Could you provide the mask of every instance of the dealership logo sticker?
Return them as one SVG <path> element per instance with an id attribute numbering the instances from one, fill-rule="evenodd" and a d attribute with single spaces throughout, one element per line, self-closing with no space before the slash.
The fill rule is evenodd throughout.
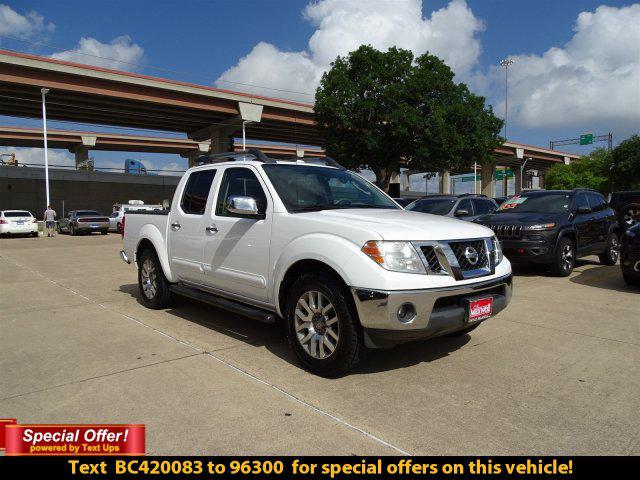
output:
<path id="1" fill-rule="evenodd" d="M 13 425 L 17 423 L 17 419 L 0 419 L 0 451 L 5 449 L 6 441 L 5 427 L 8 425 Z"/>
<path id="2" fill-rule="evenodd" d="M 6 449 L 6 455 L 145 455 L 145 426 L 140 424 L 108 425 L 92 425 L 58 424 L 54 425 L 40 424 L 28 425 L 14 424 L 5 427 Z"/>
<path id="3" fill-rule="evenodd" d="M 475 300 L 470 302 L 469 307 L 469 322 L 473 322 L 481 320 L 488 318 L 492 315 L 492 308 L 493 298 L 491 297 Z"/>

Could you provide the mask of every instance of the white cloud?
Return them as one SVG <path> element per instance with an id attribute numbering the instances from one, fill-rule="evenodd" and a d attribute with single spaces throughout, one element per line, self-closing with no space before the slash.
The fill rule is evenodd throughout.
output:
<path id="1" fill-rule="evenodd" d="M 432 13 L 429 18 L 424 18 L 421 0 L 377 1 L 347 0 L 322 0 L 308 4 L 303 12 L 303 17 L 317 27 L 310 39 L 306 51 L 286 52 L 267 42 L 258 43 L 249 54 L 239 60 L 238 64 L 224 72 L 215 82 L 218 86 L 310 102 L 323 72 L 327 70 L 338 55 L 344 55 L 365 43 L 382 50 L 394 46 L 412 50 L 417 56 L 428 51 L 441 57 L 463 79 L 476 65 L 481 49 L 476 33 L 483 29 L 483 23 L 476 18 L 464 0 L 453 0 L 445 7 Z M 241 84 L 267 87 L 271 89 L 262 89 Z"/>
<path id="2" fill-rule="evenodd" d="M 23 15 L 17 12 L 10 7 L 4 4 L 0 4 L 0 35 L 6 35 L 26 40 L 39 37 L 53 31 L 55 27 L 53 23 L 44 21 L 44 17 L 35 11 L 31 11 Z"/>
<path id="3" fill-rule="evenodd" d="M 8 154 L 15 153 L 17 161 L 22 164 L 44 165 L 44 150 L 40 148 L 1 147 L 0 148 L 0 154 Z M 61 166 L 66 167 L 71 167 L 75 166 L 75 160 L 72 154 L 64 150 L 60 150 L 48 149 L 48 163 L 53 168 Z M 4 158 L 5 162 L 8 159 Z"/>
<path id="4" fill-rule="evenodd" d="M 144 52 L 143 48 L 132 42 L 130 37 L 126 35 L 115 37 L 110 43 L 103 43 L 93 38 L 88 38 L 82 37 L 79 42 L 77 48 L 52 54 L 51 58 L 67 61 L 88 64 L 100 67 L 122 70 L 134 71 L 139 69 L 144 56 Z"/>
<path id="5" fill-rule="evenodd" d="M 563 46 L 551 48 L 542 55 L 510 55 L 515 62 L 509 69 L 509 118 L 527 128 L 589 127 L 595 124 L 637 131 L 640 124 L 640 3 L 626 7 L 619 8 L 600 6 L 593 12 L 583 12 L 578 15 L 572 39 Z M 504 71 L 498 66 L 492 66 L 489 72 L 485 88 L 503 95 Z M 502 114 L 504 106 L 502 99 L 496 106 L 496 113 Z"/>

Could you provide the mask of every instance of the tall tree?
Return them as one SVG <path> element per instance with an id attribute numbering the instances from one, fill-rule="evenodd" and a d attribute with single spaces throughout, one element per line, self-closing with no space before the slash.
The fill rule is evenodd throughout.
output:
<path id="1" fill-rule="evenodd" d="M 619 144 L 612 152 L 612 167 L 611 169 L 613 182 L 616 189 L 622 190 L 627 189 L 640 189 L 640 136 L 634 135 Z"/>
<path id="2" fill-rule="evenodd" d="M 334 156 L 351 169 L 367 168 L 373 170 L 381 187 L 387 191 L 392 175 L 402 167 L 407 167 L 414 171 L 440 171 L 445 169 L 458 170 L 469 168 L 474 162 L 483 163 L 492 160 L 493 150 L 501 141 L 499 134 L 502 123 L 485 104 L 485 99 L 470 92 L 465 84 L 454 82 L 454 75 L 450 68 L 436 56 L 425 54 L 415 59 L 411 51 L 395 48 L 382 52 L 370 46 L 362 46 L 345 57 L 338 57 L 324 75 L 316 92 L 315 115 L 329 155 Z"/>

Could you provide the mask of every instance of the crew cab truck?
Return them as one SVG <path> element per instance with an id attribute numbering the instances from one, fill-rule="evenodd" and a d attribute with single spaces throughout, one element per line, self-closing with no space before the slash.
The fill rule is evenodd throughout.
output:
<path id="1" fill-rule="evenodd" d="M 273 160 L 257 150 L 213 155 L 200 160 L 201 165 L 188 169 L 178 185 L 169 211 L 125 213 L 123 261 L 137 264 L 140 294 L 147 307 L 157 309 L 167 306 L 175 293 L 268 323 L 283 322 L 290 345 L 306 369 L 323 376 L 338 376 L 356 367 L 366 348 L 389 347 L 407 341 L 470 331 L 506 307 L 512 295 L 511 263 L 503 257 L 497 240 L 490 228 L 445 217 L 406 211 L 374 185 L 328 158 L 316 159 Z"/>

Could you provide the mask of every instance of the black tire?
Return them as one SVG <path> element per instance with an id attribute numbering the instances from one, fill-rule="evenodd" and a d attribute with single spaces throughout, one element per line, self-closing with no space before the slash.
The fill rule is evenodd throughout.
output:
<path id="1" fill-rule="evenodd" d="M 166 278 L 157 255 L 153 250 L 148 249 L 143 251 L 138 260 L 138 279 L 140 295 L 146 307 L 153 309 L 161 309 L 170 305 L 173 298 L 172 292 L 170 290 L 170 284 Z"/>
<path id="2" fill-rule="evenodd" d="M 108 231 L 107 230 L 103 230 L 99 233 L 101 233 L 101 235 L 107 235 L 108 233 Z"/>
<path id="3" fill-rule="evenodd" d="M 638 275 L 634 275 L 627 273 L 623 271 L 623 278 L 626 283 L 631 286 L 640 286 L 640 276 Z"/>
<path id="4" fill-rule="evenodd" d="M 460 330 L 450 333 L 449 336 L 461 336 L 465 334 L 469 333 L 474 330 L 479 326 L 481 322 L 480 322 L 473 324 L 466 327 Z"/>
<path id="5" fill-rule="evenodd" d="M 599 256 L 599 260 L 603 265 L 612 266 L 616 265 L 619 257 L 619 240 L 617 234 L 612 232 L 608 236 L 606 250 L 601 254 Z"/>
<path id="6" fill-rule="evenodd" d="M 123 233 L 122 232 L 122 227 L 120 222 L 117 223 L 116 232 L 119 234 Z"/>
<path id="7" fill-rule="evenodd" d="M 355 308 L 345 289 L 332 277 L 323 273 L 309 273 L 300 277 L 293 285 L 288 295 L 285 316 L 288 341 L 304 368 L 317 375 L 330 378 L 342 375 L 354 369 L 361 361 L 365 351 L 362 332 Z M 311 309 L 301 313 L 307 313 L 307 321 L 300 317 L 296 317 L 296 310 L 302 298 L 306 298 L 306 302 Z M 309 305 L 309 294 L 316 297 L 319 292 L 324 298 Z M 311 325 L 307 328 L 295 329 L 298 322 Z M 328 307 L 330 302 L 331 306 L 324 315 L 318 305 Z M 309 335 L 311 338 L 303 346 L 303 342 Z M 319 358 L 324 351 L 324 358 Z M 313 313 L 314 306 L 318 309 Z M 334 320 L 331 324 L 325 322 Z M 331 344 L 335 350 L 330 350 Z"/>
<path id="8" fill-rule="evenodd" d="M 554 276 L 563 277 L 569 276 L 572 272 L 575 265 L 576 250 L 575 246 L 571 239 L 563 236 L 558 243 L 555 253 L 555 257 L 554 261 L 551 265 L 551 271 Z"/>
<path id="9" fill-rule="evenodd" d="M 31 235 L 33 237 L 38 237 L 39 235 L 39 233 L 37 232 L 32 232 Z"/>

